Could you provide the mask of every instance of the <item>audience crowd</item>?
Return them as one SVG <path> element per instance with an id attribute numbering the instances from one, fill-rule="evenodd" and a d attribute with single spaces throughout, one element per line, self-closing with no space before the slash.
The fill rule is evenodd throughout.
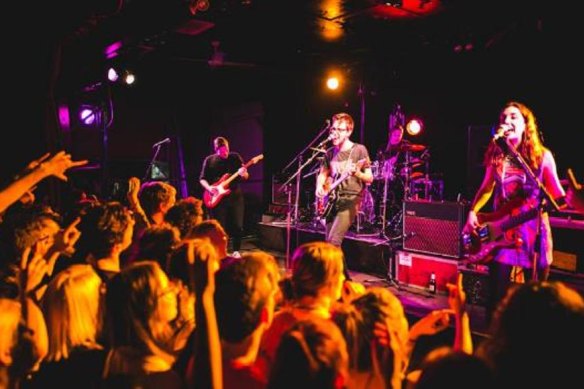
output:
<path id="1" fill-rule="evenodd" d="M 36 200 L 34 191 L 38 183 L 46 179 L 68 180 L 68 170 L 85 164 L 63 151 L 34 160 L 0 191 L 0 388 L 258 388 L 382 388 L 503 388 L 517 385 L 570 387 L 581 381 L 577 353 L 584 348 L 584 299 L 580 293 L 560 281 L 534 281 L 514 284 L 497 308 L 488 332 L 480 343 L 474 344 L 461 273 L 456 283 L 448 285 L 448 308 L 433 311 L 414 321 L 408 319 L 401 301 L 389 288 L 368 287 L 345 278 L 343 249 L 321 240 L 299 245 L 291 255 L 291 269 L 282 269 L 275 257 L 261 249 L 230 256 L 226 230 L 215 220 L 207 218 L 200 198 L 177 198 L 177 189 L 165 182 L 142 182 L 134 177 L 129 180 L 127 198 L 116 201 L 85 193 L 62 209 Z M 452 344 L 442 345 L 424 355 L 420 363 L 410 363 L 418 339 L 433 336 L 449 328 L 453 329 Z"/>

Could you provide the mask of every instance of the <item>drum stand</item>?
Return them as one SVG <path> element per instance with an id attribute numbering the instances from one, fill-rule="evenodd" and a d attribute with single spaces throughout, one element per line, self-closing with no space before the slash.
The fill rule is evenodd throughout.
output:
<path id="1" fill-rule="evenodd" d="M 385 234 L 386 226 L 387 198 L 388 190 L 388 178 L 389 174 L 384 174 L 384 181 L 383 198 L 381 206 L 382 210 L 382 224 L 379 235 L 380 238 L 384 240 L 379 243 L 375 245 L 378 245 L 388 243 L 390 250 L 390 258 L 388 262 L 388 271 L 386 275 L 386 281 L 390 286 L 394 286 L 396 289 L 400 290 L 400 286 L 398 282 L 394 279 L 392 270 L 391 270 L 394 265 L 394 243 L 402 239 L 402 235 L 395 237 L 390 238 Z"/>

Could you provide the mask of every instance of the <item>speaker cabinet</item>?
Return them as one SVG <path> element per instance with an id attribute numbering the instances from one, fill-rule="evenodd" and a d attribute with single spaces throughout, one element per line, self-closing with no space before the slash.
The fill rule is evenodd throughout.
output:
<path id="1" fill-rule="evenodd" d="M 411 200 L 403 202 L 403 249 L 418 252 L 461 259 L 463 255 L 461 234 L 466 216 L 466 206 L 457 202 L 438 202 Z"/>

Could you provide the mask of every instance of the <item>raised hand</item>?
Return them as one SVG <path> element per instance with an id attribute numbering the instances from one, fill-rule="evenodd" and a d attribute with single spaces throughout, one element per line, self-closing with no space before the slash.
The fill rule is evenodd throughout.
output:
<path id="1" fill-rule="evenodd" d="M 66 182 L 68 179 L 65 173 L 68 169 L 75 167 L 86 165 L 88 162 L 88 160 L 73 161 L 71 155 L 64 151 L 60 151 L 51 157 L 45 160 L 38 165 L 40 169 L 44 169 L 43 170 L 47 176 L 54 176 Z"/>
<path id="2" fill-rule="evenodd" d="M 32 292 L 36 290 L 47 273 L 48 266 L 46 261 L 37 248 L 36 242 L 32 247 L 28 247 L 24 249 L 21 255 L 20 268 L 20 285 L 22 292 L 27 293 Z"/>

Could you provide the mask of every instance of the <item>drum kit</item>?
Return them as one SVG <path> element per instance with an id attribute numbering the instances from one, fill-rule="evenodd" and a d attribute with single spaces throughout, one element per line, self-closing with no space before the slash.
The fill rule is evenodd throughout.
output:
<path id="1" fill-rule="evenodd" d="M 362 199 L 359 211 L 358 224 L 368 223 L 373 226 L 380 227 L 381 233 L 384 237 L 386 231 L 391 235 L 401 233 L 402 213 L 402 207 L 403 201 L 417 199 L 428 199 L 428 185 L 419 185 L 428 182 L 429 170 L 429 154 L 426 145 L 405 143 L 396 149 L 403 157 L 399 159 L 393 158 L 386 158 L 382 155 L 379 159 L 372 162 L 371 167 L 374 178 L 374 182 L 368 187 Z M 374 215 L 377 209 L 378 216 Z"/>

